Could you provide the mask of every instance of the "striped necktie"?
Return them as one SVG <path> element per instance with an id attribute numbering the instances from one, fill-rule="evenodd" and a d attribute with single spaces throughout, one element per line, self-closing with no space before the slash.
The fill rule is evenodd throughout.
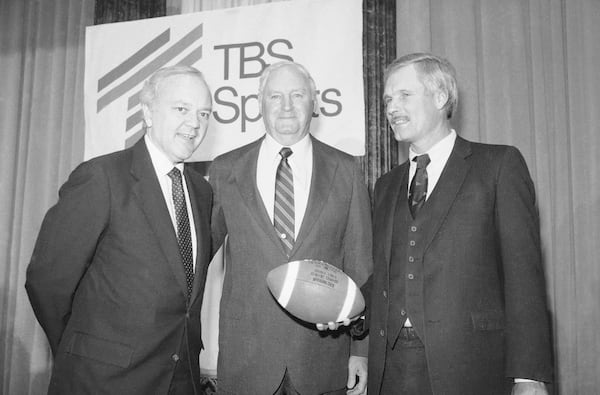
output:
<path id="1" fill-rule="evenodd" d="M 277 169 L 275 185 L 274 214 L 274 227 L 289 258 L 295 240 L 294 227 L 294 196 L 293 175 L 287 159 L 293 152 L 289 147 L 283 147 L 280 151 L 281 160 Z"/>

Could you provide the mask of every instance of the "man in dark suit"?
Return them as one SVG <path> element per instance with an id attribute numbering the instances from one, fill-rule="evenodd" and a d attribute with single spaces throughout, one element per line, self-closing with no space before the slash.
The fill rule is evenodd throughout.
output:
<path id="1" fill-rule="evenodd" d="M 515 147 L 472 143 L 456 135 L 449 122 L 457 103 L 457 90 L 454 69 L 446 60 L 430 54 L 409 54 L 394 61 L 386 71 L 384 95 L 387 117 L 396 139 L 410 143 L 409 160 L 381 177 L 376 184 L 374 198 L 374 273 L 371 279 L 370 306 L 369 394 L 442 394 L 453 395 L 534 394 L 547 394 L 544 382 L 552 380 L 551 349 L 540 247 L 539 224 L 533 184 L 523 157 Z"/>
<path id="2" fill-rule="evenodd" d="M 220 312 L 218 374 L 218 393 L 223 394 L 298 394 L 346 393 L 346 385 L 354 389 L 351 393 L 362 394 L 366 389 L 366 341 L 351 343 L 346 329 L 320 332 L 311 324 L 300 321 L 283 310 L 269 292 L 265 278 L 270 270 L 289 261 L 308 259 L 323 260 L 341 269 L 360 285 L 364 283 L 371 271 L 371 253 L 370 204 L 362 173 L 352 157 L 310 136 L 310 122 L 316 106 L 315 84 L 306 69 L 297 63 L 282 62 L 269 66 L 260 79 L 259 102 L 267 133 L 257 141 L 216 158 L 210 167 L 210 181 L 214 191 L 213 225 L 213 242 L 216 248 L 223 243 L 224 235 L 229 234 L 226 249 L 226 269 Z M 288 183 L 285 192 L 281 192 L 277 185 L 282 178 Z M 283 205 L 288 212 L 281 217 Z M 281 195 L 285 195 L 286 202 L 280 202 Z M 285 169 L 286 175 L 278 177 Z"/>
<path id="3" fill-rule="evenodd" d="M 210 208 L 212 204 L 211 188 L 202 175 L 182 164 L 198 147 L 206 133 L 212 102 L 211 95 L 201 73 L 192 67 L 174 66 L 159 70 L 145 83 L 140 97 L 147 129 L 144 137 L 131 148 L 87 161 L 74 170 L 60 191 L 58 203 L 46 214 L 27 272 L 26 288 L 36 316 L 47 335 L 54 359 L 53 370 L 49 390 L 49 394 L 199 394 L 199 354 L 201 347 L 200 311 L 206 270 L 210 255 Z"/>

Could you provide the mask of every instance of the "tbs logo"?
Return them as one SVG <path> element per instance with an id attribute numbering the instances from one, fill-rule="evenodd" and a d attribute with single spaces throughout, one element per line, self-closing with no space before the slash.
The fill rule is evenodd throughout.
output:
<path id="1" fill-rule="evenodd" d="M 293 49 L 292 43 L 288 40 L 281 38 L 277 38 L 265 45 L 259 42 L 239 43 L 213 46 L 213 49 L 222 56 L 223 72 L 223 81 L 235 80 L 256 79 L 256 83 L 251 93 L 240 92 L 240 88 L 229 85 L 224 85 L 216 89 L 214 93 L 214 100 L 217 108 L 213 113 L 214 119 L 218 122 L 224 124 L 230 124 L 240 121 L 240 132 L 246 132 L 249 123 L 255 123 L 261 119 L 258 109 L 258 79 L 265 68 L 269 66 L 266 59 L 273 63 L 284 60 L 293 61 L 292 55 L 285 53 Z M 336 88 L 328 88 L 323 90 L 316 90 L 317 98 L 320 104 L 319 113 L 313 113 L 313 117 L 334 117 L 340 114 L 343 108 L 341 100 L 342 92 Z"/>

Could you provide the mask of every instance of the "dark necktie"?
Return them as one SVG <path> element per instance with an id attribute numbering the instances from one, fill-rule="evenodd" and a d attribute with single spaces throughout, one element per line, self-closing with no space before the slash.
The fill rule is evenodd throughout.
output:
<path id="1" fill-rule="evenodd" d="M 285 147 L 280 150 L 281 160 L 277 169 L 275 187 L 274 212 L 274 226 L 285 250 L 288 257 L 292 249 L 295 239 L 294 230 L 294 196 L 293 175 L 287 159 L 293 152 L 289 147 Z"/>
<path id="2" fill-rule="evenodd" d="M 409 196 L 409 206 L 413 219 L 416 218 L 418 212 L 423 205 L 426 199 L 428 182 L 428 177 L 426 168 L 430 161 L 429 155 L 425 154 L 414 158 L 413 159 L 417 165 L 416 171 L 410 185 Z"/>
<path id="3" fill-rule="evenodd" d="M 175 209 L 177 225 L 177 235 L 180 252 L 185 270 L 188 296 L 189 299 L 192 291 L 194 278 L 193 263 L 193 257 L 190 225 L 184 193 L 181 173 L 178 168 L 174 168 L 167 174 L 172 180 L 172 196 Z"/>

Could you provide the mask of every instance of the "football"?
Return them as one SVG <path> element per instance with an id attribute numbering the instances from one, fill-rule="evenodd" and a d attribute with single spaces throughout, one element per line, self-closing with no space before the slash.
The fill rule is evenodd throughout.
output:
<path id="1" fill-rule="evenodd" d="M 353 318 L 362 312 L 365 307 L 365 300 L 360 290 L 351 278 L 338 268 L 323 261 L 306 259 L 308 260 L 293 261 L 279 266 L 270 271 L 267 276 L 267 284 L 270 291 L 279 304 L 291 314 L 307 322 L 314 323 L 340 322 L 347 318 Z"/>

